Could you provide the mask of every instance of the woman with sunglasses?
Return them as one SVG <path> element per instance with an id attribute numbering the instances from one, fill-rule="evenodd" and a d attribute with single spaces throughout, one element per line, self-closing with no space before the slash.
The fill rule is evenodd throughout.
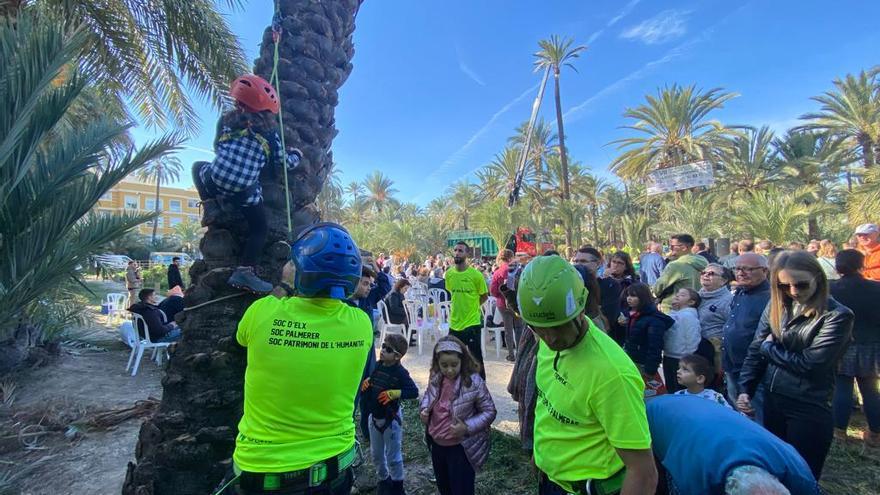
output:
<path id="1" fill-rule="evenodd" d="M 737 399 L 737 409 L 748 414 L 754 413 L 750 400 L 761 382 L 764 386 L 764 427 L 796 448 L 818 480 L 833 437 L 833 427 L 831 402 L 837 364 L 851 339 L 854 313 L 830 297 L 827 277 L 814 256 L 804 251 L 784 251 L 775 258 L 771 271 L 771 297 L 767 309 L 767 324 L 759 328 L 751 345 L 740 375 L 741 393 Z"/>

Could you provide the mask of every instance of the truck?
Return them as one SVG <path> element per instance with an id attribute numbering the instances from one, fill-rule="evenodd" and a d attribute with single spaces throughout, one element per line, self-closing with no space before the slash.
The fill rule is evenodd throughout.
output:
<path id="1" fill-rule="evenodd" d="M 458 242 L 466 242 L 474 251 L 474 257 L 487 258 L 493 258 L 497 256 L 499 249 L 494 239 L 487 232 L 470 230 L 451 231 L 447 236 L 447 247 L 451 248 Z M 538 241 L 538 235 L 525 227 L 519 227 L 510 236 L 507 243 L 504 247 L 516 253 L 523 252 L 533 257 L 554 248 L 553 244 L 544 240 Z"/>

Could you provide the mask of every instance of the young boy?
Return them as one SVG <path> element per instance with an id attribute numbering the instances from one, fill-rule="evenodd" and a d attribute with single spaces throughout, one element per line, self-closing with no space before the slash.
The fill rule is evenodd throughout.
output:
<path id="1" fill-rule="evenodd" d="M 409 347 L 405 337 L 398 334 L 391 334 L 386 336 L 381 348 L 379 365 L 363 383 L 361 389 L 365 395 L 366 407 L 369 418 L 370 447 L 379 482 L 376 495 L 405 495 L 403 484 L 404 476 L 402 452 L 402 421 L 399 399 L 416 399 L 419 394 L 417 387 L 406 370 L 400 363 L 401 358 L 405 355 Z"/>
<path id="2" fill-rule="evenodd" d="M 706 385 L 711 382 L 714 372 L 714 366 L 705 358 L 698 355 L 689 354 L 680 359 L 677 374 L 677 382 L 686 388 L 675 393 L 678 395 L 688 395 L 697 396 L 717 403 L 725 406 L 730 409 L 733 409 L 723 395 L 715 390 L 707 389 Z"/>
<path id="3" fill-rule="evenodd" d="M 663 367 L 666 386 L 669 393 L 675 392 L 681 389 L 676 380 L 676 374 L 679 364 L 679 359 L 686 355 L 695 353 L 698 349 L 701 337 L 701 329 L 698 312 L 696 308 L 700 306 L 701 298 L 698 292 L 689 288 L 682 288 L 674 294 L 671 303 L 672 310 L 667 314 L 674 319 L 675 323 L 664 335 L 664 348 Z"/>

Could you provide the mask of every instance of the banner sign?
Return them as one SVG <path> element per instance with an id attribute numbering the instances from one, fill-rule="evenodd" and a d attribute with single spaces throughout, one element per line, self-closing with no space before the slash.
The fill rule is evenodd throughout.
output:
<path id="1" fill-rule="evenodd" d="M 656 170 L 646 176 L 647 193 L 649 196 L 674 191 L 706 186 L 712 186 L 714 183 L 713 166 L 707 161 L 699 161 L 675 167 Z"/>

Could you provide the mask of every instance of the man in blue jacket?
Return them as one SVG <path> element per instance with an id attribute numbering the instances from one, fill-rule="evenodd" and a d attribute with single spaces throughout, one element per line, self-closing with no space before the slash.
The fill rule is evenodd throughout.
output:
<path id="1" fill-rule="evenodd" d="M 767 258 L 752 252 L 748 252 L 740 255 L 737 259 L 734 271 L 737 285 L 731 305 L 729 317 L 723 328 L 724 343 L 722 364 L 725 371 L 725 380 L 727 385 L 728 397 L 733 403 L 739 395 L 738 385 L 740 371 L 764 311 L 770 299 L 770 288 L 767 279 L 769 271 Z M 756 418 L 760 423 L 762 407 L 756 406 Z"/>
<path id="2" fill-rule="evenodd" d="M 678 395 L 667 395 L 650 400 L 646 406 L 654 456 L 665 471 L 660 477 L 660 484 L 657 494 L 674 493 L 686 495 L 761 493 L 767 495 L 797 494 L 811 495 L 820 493 L 818 485 L 807 464 L 793 447 L 742 415 L 714 402 L 698 397 Z"/>

